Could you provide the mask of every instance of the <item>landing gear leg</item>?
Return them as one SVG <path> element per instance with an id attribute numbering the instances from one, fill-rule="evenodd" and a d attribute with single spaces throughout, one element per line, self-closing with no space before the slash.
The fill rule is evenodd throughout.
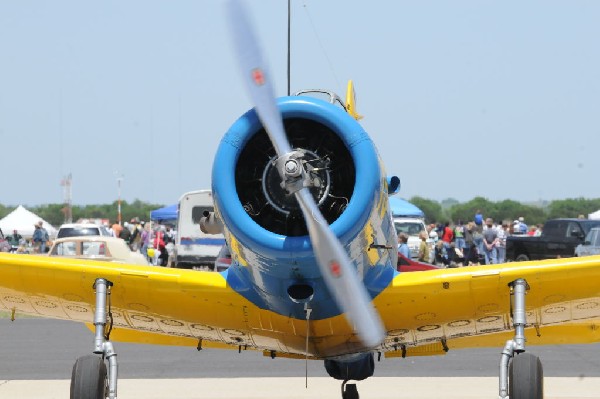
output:
<path id="1" fill-rule="evenodd" d="M 347 384 L 348 380 L 345 380 L 342 384 L 342 399 L 359 399 L 359 395 L 357 389 L 356 384 Z"/>
<path id="2" fill-rule="evenodd" d="M 71 399 L 117 399 L 117 375 L 118 369 L 115 351 L 112 344 L 109 340 L 110 331 L 112 327 L 112 317 L 107 330 L 107 301 L 109 304 L 108 311 L 110 315 L 110 288 L 113 284 L 105 279 L 100 278 L 95 281 L 94 287 L 96 291 L 96 305 L 94 315 L 95 335 L 93 355 L 89 355 L 78 358 L 73 368 L 71 382 L 70 395 Z M 104 361 L 108 360 L 108 372 Z"/>
<path id="3" fill-rule="evenodd" d="M 499 376 L 499 399 L 543 399 L 543 372 L 541 362 L 537 356 L 525 353 L 525 340 L 524 331 L 526 323 L 525 298 L 527 287 L 527 282 L 522 279 L 518 279 L 511 284 L 511 304 L 513 324 L 515 329 L 515 337 L 511 340 L 507 341 L 502 353 Z"/>

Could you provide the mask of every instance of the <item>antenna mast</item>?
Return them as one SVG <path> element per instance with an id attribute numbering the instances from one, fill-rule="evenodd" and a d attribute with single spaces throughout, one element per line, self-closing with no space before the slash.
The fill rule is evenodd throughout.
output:
<path id="1" fill-rule="evenodd" d="M 291 40 L 290 42 L 291 34 L 291 0 L 288 0 L 288 32 L 287 43 L 288 47 L 287 56 L 287 95 L 289 96 L 291 95 L 290 86 L 290 46 Z"/>

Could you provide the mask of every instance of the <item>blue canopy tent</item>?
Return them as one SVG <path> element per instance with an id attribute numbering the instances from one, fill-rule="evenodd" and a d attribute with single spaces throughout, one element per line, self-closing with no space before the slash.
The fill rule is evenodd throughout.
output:
<path id="1" fill-rule="evenodd" d="M 150 219 L 154 221 L 160 222 L 167 221 L 176 221 L 178 216 L 178 204 L 172 205 L 157 209 L 150 212 Z"/>
<path id="2" fill-rule="evenodd" d="M 419 208 L 413 204 L 403 199 L 394 197 L 390 197 L 389 200 L 392 213 L 392 216 L 397 217 L 419 217 L 423 218 L 425 216 L 423 211 Z"/>

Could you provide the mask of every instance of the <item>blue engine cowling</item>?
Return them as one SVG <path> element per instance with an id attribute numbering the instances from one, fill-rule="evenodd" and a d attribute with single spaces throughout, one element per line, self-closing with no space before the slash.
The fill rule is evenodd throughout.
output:
<path id="1" fill-rule="evenodd" d="M 271 162 L 276 158 L 275 151 L 254 110 L 249 110 L 234 123 L 221 142 L 214 161 L 212 180 L 215 208 L 225 226 L 225 234 L 236 266 L 229 269 L 228 282 L 233 288 L 261 307 L 303 318 L 302 306 L 294 306 L 294 295 L 311 296 L 313 304 L 333 302 L 323 282 L 316 264 L 303 216 L 294 196 L 287 194 L 280 185 L 281 179 Z M 370 138 L 359 124 L 340 107 L 312 97 L 293 96 L 278 99 L 278 106 L 282 115 L 287 136 L 292 148 L 305 151 L 307 160 L 316 170 L 318 184 L 310 189 L 323 215 L 359 270 L 370 294 L 374 297 L 390 280 L 396 260 L 395 232 L 387 207 L 387 181 L 377 152 Z M 314 306 L 316 318 L 332 316 L 339 312 L 335 303 L 322 307 Z M 372 245 L 391 246 L 395 250 L 382 250 Z M 367 253 L 371 249 L 377 253 Z"/>

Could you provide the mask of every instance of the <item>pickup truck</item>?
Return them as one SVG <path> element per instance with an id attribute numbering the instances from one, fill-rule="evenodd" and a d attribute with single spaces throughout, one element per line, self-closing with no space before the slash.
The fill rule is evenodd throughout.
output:
<path id="1" fill-rule="evenodd" d="M 575 248 L 580 244 L 584 242 L 585 237 L 591 228 L 600 226 L 600 220 L 578 219 L 552 219 L 547 221 L 544 225 L 542 232 L 540 236 L 525 236 L 515 235 L 507 237 L 506 248 L 506 257 L 507 261 L 519 261 L 552 259 L 564 257 L 573 257 L 575 254 Z"/>

